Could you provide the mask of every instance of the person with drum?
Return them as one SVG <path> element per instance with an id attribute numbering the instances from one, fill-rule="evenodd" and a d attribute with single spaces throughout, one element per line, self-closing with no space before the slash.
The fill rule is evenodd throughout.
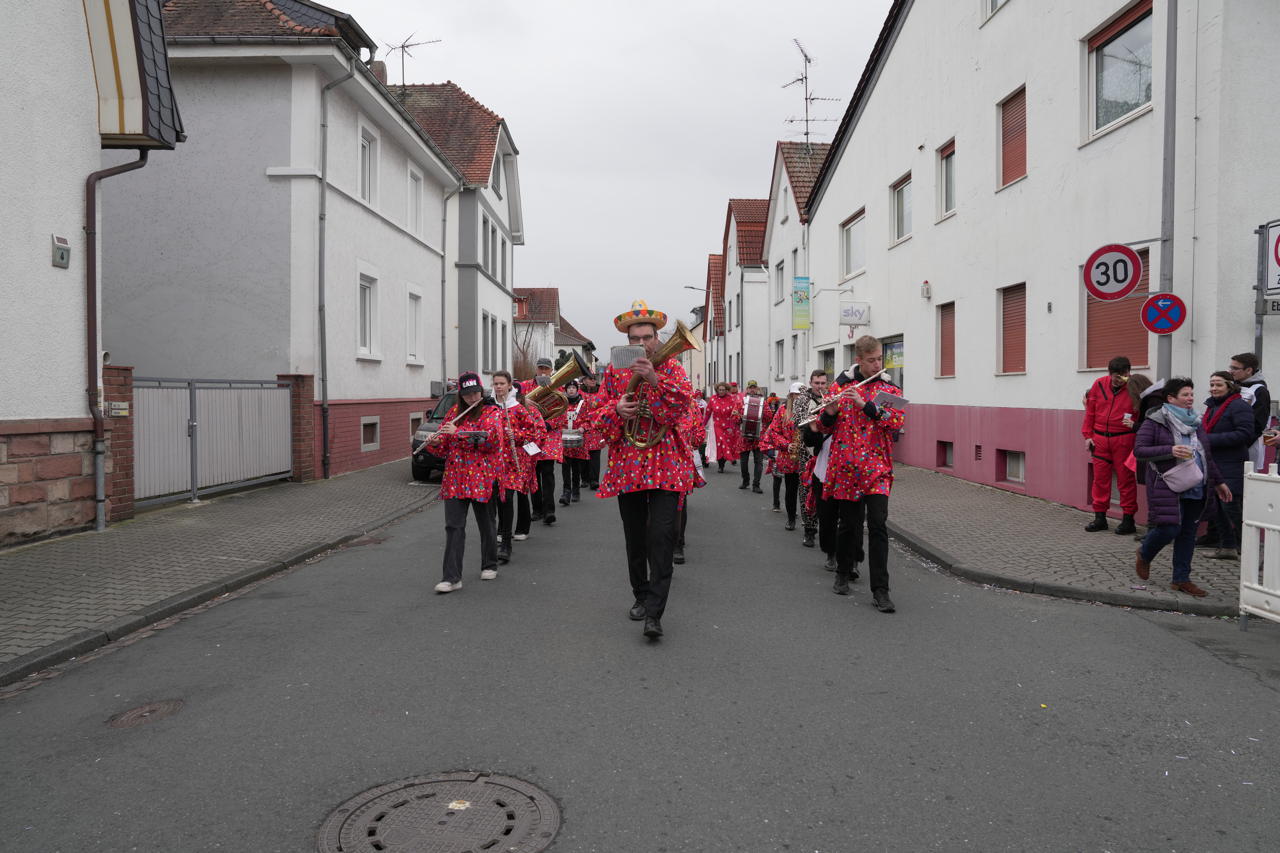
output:
<path id="1" fill-rule="evenodd" d="M 732 461 L 736 464 L 739 454 L 740 435 L 738 425 L 741 419 L 741 407 L 735 395 L 731 394 L 729 383 L 720 382 L 715 385 L 715 394 L 708 403 L 706 414 L 712 425 L 715 444 L 715 454 L 719 474 L 724 472 L 726 462 Z"/>
<path id="2" fill-rule="evenodd" d="M 446 459 L 439 496 L 444 502 L 446 541 L 443 563 L 443 580 L 435 586 L 436 593 L 448 593 L 461 588 L 468 509 L 474 514 L 481 540 L 481 580 L 494 580 L 497 576 L 497 549 L 493 520 L 487 503 L 493 496 L 498 475 L 502 423 L 496 405 L 484 399 L 483 386 L 477 373 L 467 372 L 459 376 L 458 388 L 459 400 L 450 410 L 438 432 L 423 444 L 426 451 Z"/>
<path id="3" fill-rule="evenodd" d="M 608 445 L 607 464 L 597 498 L 617 497 L 622 522 L 633 603 L 628 616 L 634 620 L 643 620 L 643 634 L 652 641 L 664 636 L 662 621 L 671 585 L 677 516 L 682 497 L 694 487 L 695 478 L 691 446 L 679 427 L 690 411 L 693 392 L 682 366 L 658 340 L 658 331 L 667 323 L 667 316 L 637 300 L 630 310 L 615 318 L 615 327 L 626 336 L 630 345 L 644 347 L 644 357 L 635 359 L 629 368 L 608 367 L 602 384 L 601 401 L 591 418 Z"/>
<path id="4" fill-rule="evenodd" d="M 583 412 L 586 401 L 580 391 L 578 382 L 570 381 L 563 388 L 568 400 L 568 407 L 565 413 L 566 425 L 561 434 L 563 451 L 563 460 L 561 464 L 563 491 L 559 502 L 563 506 L 580 501 L 580 490 L 582 483 L 587 480 L 587 468 L 590 458 L 590 454 L 586 446 Z"/>
<path id="5" fill-rule="evenodd" d="M 739 460 L 742 477 L 740 489 L 752 488 L 753 493 L 763 493 L 760 483 L 762 474 L 763 458 L 759 443 L 772 418 L 772 413 L 768 412 L 762 390 L 755 381 L 748 381 L 746 395 L 743 399 L 742 418 L 740 423 Z M 749 461 L 753 466 L 748 470 Z"/>

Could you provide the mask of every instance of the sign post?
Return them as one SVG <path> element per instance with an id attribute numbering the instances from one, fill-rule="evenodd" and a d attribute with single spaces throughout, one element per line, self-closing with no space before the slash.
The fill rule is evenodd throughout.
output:
<path id="1" fill-rule="evenodd" d="M 1142 261 L 1136 251 L 1122 244 L 1107 244 L 1094 251 L 1083 267 L 1083 283 L 1087 291 L 1097 299 L 1108 301 L 1123 299 L 1135 289 L 1142 277 L 1143 271 Z"/>
<path id="2" fill-rule="evenodd" d="M 1255 286 L 1255 338 L 1254 351 L 1261 359 L 1263 343 L 1263 317 L 1268 314 L 1280 313 L 1280 220 L 1273 220 L 1259 226 L 1254 232 L 1258 239 L 1257 278 Z"/>

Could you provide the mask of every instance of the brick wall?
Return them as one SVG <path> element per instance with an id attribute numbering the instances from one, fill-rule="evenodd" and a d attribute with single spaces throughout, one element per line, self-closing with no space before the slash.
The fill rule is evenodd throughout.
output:
<path id="1" fill-rule="evenodd" d="M 60 532 L 79 530 L 91 525 L 95 515 L 92 448 L 92 420 L 87 418 L 0 421 L 0 545 L 10 545 Z"/>
<path id="2" fill-rule="evenodd" d="M 291 383 L 292 460 L 293 482 L 303 482 L 315 479 L 320 468 L 320 457 L 315 454 L 313 438 L 316 432 L 316 422 L 319 417 L 319 410 L 314 401 L 314 375 L 278 374 L 277 379 Z"/>
<path id="3" fill-rule="evenodd" d="M 330 428 L 331 476 L 358 470 L 398 459 L 407 458 L 411 450 L 410 414 L 420 412 L 427 416 L 435 406 L 436 400 L 421 399 L 381 399 L 330 401 Z M 314 405 L 313 447 L 315 472 L 318 477 L 322 472 L 322 423 L 320 405 L 317 401 Z M 379 440 L 377 450 L 362 450 L 362 418 L 371 416 L 379 417 Z"/>
<path id="4" fill-rule="evenodd" d="M 131 518 L 135 515 L 134 500 L 135 492 L 134 469 L 134 418 L 133 367 L 110 365 L 103 368 L 104 398 L 109 410 L 109 404 L 113 402 L 127 404 L 128 416 L 107 418 L 108 438 L 108 453 L 106 487 L 108 500 L 107 521 L 117 521 Z"/>

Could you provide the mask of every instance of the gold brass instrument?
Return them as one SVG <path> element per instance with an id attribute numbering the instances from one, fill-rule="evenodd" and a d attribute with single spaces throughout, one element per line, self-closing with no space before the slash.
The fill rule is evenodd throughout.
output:
<path id="1" fill-rule="evenodd" d="M 659 425 L 654 422 L 646 393 L 639 394 L 639 410 L 635 416 L 626 422 L 623 432 L 624 438 L 637 449 L 649 449 L 658 445 L 663 439 L 667 430 L 667 425 Z M 654 355 L 650 360 L 655 368 L 669 359 L 689 350 L 701 350 L 701 345 L 682 321 L 677 320 L 676 329 L 670 338 Z M 640 376 L 632 374 L 625 391 L 629 395 L 636 394 L 643 380 Z"/>
<path id="2" fill-rule="evenodd" d="M 550 377 L 547 385 L 534 388 L 525 395 L 525 399 L 536 407 L 546 419 L 552 419 L 565 412 L 569 405 L 567 396 L 556 389 L 591 372 L 591 368 L 580 354 L 574 351 L 571 360 L 561 367 Z"/>

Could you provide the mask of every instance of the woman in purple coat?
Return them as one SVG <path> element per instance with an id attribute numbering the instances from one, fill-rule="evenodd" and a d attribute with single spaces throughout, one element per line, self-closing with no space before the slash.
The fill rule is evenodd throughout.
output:
<path id="1" fill-rule="evenodd" d="M 1211 556 L 1216 559 L 1239 559 L 1244 466 L 1254 439 L 1255 420 L 1251 405 L 1242 399 L 1238 386 L 1228 371 L 1217 371 L 1210 376 L 1209 386 L 1210 396 L 1206 401 L 1206 409 L 1203 420 L 1212 453 L 1223 480 L 1237 499 L 1227 503 L 1219 503 L 1216 514 L 1219 546 Z"/>
<path id="2" fill-rule="evenodd" d="M 1232 493 L 1221 477 L 1214 461 L 1208 434 L 1193 408 L 1195 400 L 1194 385 L 1189 378 L 1173 378 L 1166 383 L 1159 396 L 1163 405 L 1150 411 L 1137 433 L 1134 454 L 1138 461 L 1147 463 L 1145 480 L 1149 512 L 1149 531 L 1137 550 L 1135 568 L 1138 578 L 1149 579 L 1151 561 L 1171 541 L 1174 546 L 1171 588 L 1200 598 L 1207 593 L 1189 580 L 1197 528 L 1212 501 L 1211 490 L 1222 501 L 1232 501 Z M 1163 477 L 1185 460 L 1194 460 L 1198 470 L 1198 480 L 1181 486 L 1176 492 Z"/>

